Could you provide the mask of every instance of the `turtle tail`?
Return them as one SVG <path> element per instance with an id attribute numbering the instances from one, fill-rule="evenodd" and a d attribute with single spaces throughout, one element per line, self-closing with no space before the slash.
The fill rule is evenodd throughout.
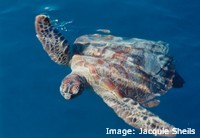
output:
<path id="1" fill-rule="evenodd" d="M 173 87 L 176 88 L 182 88 L 185 82 L 185 81 L 177 71 L 175 71 L 175 75 L 173 79 Z"/>
<path id="2" fill-rule="evenodd" d="M 71 57 L 71 53 L 69 49 L 70 46 L 69 45 L 67 41 L 64 37 L 51 23 L 49 17 L 48 17 L 44 15 L 37 15 L 35 21 L 35 27 L 37 35 L 36 35 L 39 40 L 41 43 L 44 49 L 48 54 L 52 60 L 59 64 L 63 65 L 67 65 Z"/>

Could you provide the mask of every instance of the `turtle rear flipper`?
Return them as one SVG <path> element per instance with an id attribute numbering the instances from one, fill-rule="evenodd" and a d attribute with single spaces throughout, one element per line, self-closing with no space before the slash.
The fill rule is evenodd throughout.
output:
<path id="1" fill-rule="evenodd" d="M 53 26 L 52 25 L 49 18 L 47 16 L 43 15 L 37 15 L 35 21 L 35 26 L 37 35 L 36 35 L 42 44 L 44 49 L 48 54 L 51 58 L 52 60 L 59 64 L 66 65 L 67 65 L 70 59 L 70 54 L 69 45 L 67 42 L 67 41 L 57 29 Z"/>
<path id="2" fill-rule="evenodd" d="M 129 98 L 125 98 L 119 99 L 114 96 L 115 95 L 109 94 L 108 93 L 104 95 L 103 98 L 107 105 L 114 109 L 114 110 L 118 116 L 124 120 L 125 122 L 134 127 L 138 129 L 142 129 L 153 130 L 158 133 L 153 134 L 156 136 L 174 137 L 175 135 L 172 130 L 174 127 L 169 124 L 165 122 L 157 116 L 152 113 L 141 106 L 136 102 Z M 164 130 L 168 130 L 168 133 L 163 131 Z"/>

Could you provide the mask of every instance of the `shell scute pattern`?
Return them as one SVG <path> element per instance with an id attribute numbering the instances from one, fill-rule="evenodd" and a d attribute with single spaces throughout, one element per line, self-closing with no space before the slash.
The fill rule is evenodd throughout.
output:
<path id="1" fill-rule="evenodd" d="M 172 64 L 172 59 L 165 54 L 168 52 L 168 47 L 165 43 L 159 42 L 148 41 L 140 39 L 133 39 L 125 40 L 120 37 L 112 37 L 112 39 L 105 39 L 105 37 L 100 35 L 86 35 L 82 36 L 75 41 L 75 44 L 79 43 L 80 44 L 84 44 L 85 39 L 87 43 L 86 50 L 82 52 L 84 55 L 88 55 L 96 57 L 101 58 L 105 61 L 109 62 L 109 65 L 104 65 L 105 68 L 101 67 L 96 69 L 105 75 L 101 75 L 105 77 L 107 71 L 107 76 L 110 80 L 114 82 L 114 83 L 119 89 L 123 93 L 125 97 L 129 97 L 141 103 L 145 102 L 154 98 L 158 93 L 163 94 L 172 86 L 172 80 L 174 76 L 174 68 Z M 97 43 L 108 43 L 104 46 L 98 45 L 97 47 Z M 134 89 L 134 95 L 129 89 Z M 97 39 L 94 38 L 97 37 Z"/>

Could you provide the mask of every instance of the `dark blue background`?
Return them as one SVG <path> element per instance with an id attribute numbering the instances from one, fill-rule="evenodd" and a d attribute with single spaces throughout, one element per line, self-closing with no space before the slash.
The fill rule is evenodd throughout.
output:
<path id="1" fill-rule="evenodd" d="M 131 128 L 115 115 L 113 111 L 103 103 L 102 99 L 97 96 L 92 90 L 86 90 L 81 96 L 69 101 L 64 100 L 59 92 L 59 87 L 61 80 L 71 71 L 67 67 L 59 66 L 52 62 L 42 48 L 35 35 L 34 24 L 35 15 L 42 13 L 46 13 L 54 19 L 58 19 L 62 21 L 68 21 L 73 20 L 72 24 L 67 25 L 68 32 L 63 32 L 67 37 L 71 43 L 79 36 L 83 34 L 96 33 L 95 30 L 101 28 L 109 28 L 115 36 L 134 37 L 155 40 L 161 40 L 170 43 L 170 52 L 174 57 L 177 70 L 182 75 L 186 82 L 184 88 L 180 89 L 171 89 L 166 95 L 161 97 L 161 105 L 150 110 L 168 122 L 180 128 L 192 128 L 196 129 L 196 135 L 177 135 L 178 138 L 186 137 L 195 138 L 199 138 L 200 124 L 200 99 L 200 62 L 200 14 L 200 1 L 196 0 L 121 0 L 59 0 L 37 1 L 25 0 L 8 0 L 6 1 L 0 1 L 0 138 L 83 138 L 122 137 L 119 135 L 105 135 L 106 131 L 106 127 L 113 128 Z M 150 138 L 150 135 L 131 135 L 127 137 L 137 137 Z M 49 10 L 44 9 L 49 6 Z"/>

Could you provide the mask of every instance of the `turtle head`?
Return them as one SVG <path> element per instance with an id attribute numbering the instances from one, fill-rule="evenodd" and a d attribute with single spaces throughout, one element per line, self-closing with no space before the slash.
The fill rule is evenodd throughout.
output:
<path id="1" fill-rule="evenodd" d="M 51 23 L 50 18 L 45 15 L 38 15 L 37 17 L 36 15 L 35 23 L 36 35 L 43 47 L 43 48 L 48 54 L 52 60 L 59 64 L 64 65 L 68 65 L 69 62 L 72 56 L 72 53 L 70 49 L 70 46 L 67 41 L 64 37 Z"/>
<path id="2" fill-rule="evenodd" d="M 82 90 L 83 92 L 84 86 L 84 82 L 85 82 L 83 78 L 75 74 L 72 73 L 70 74 L 64 78 L 61 84 L 60 89 L 61 94 L 65 99 L 69 99 L 73 98 L 78 95 L 81 94 Z"/>

